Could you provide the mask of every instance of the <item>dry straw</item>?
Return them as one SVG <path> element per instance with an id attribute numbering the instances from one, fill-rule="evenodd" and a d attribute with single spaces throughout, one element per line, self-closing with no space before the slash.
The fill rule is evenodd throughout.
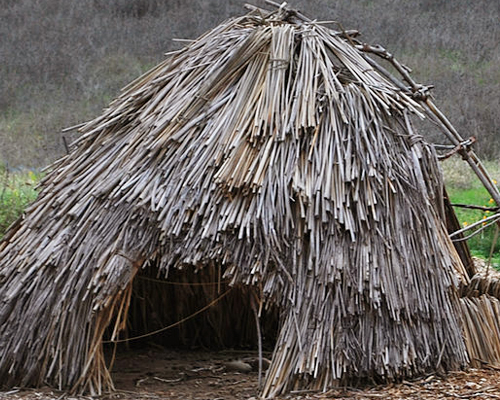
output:
<path id="1" fill-rule="evenodd" d="M 257 10 L 219 25 L 129 85 L 101 116 L 81 127 L 81 136 L 70 154 L 55 163 L 41 186 L 40 196 L 11 228 L 0 245 L 0 381 L 3 386 L 49 385 L 96 393 L 113 387 L 103 354 L 102 334 L 112 321 L 116 338 L 127 317 L 134 277 L 153 258 L 163 279 L 174 269 L 218 265 L 233 286 L 250 287 L 265 304 L 280 308 L 280 330 L 262 394 L 269 397 L 293 389 L 324 389 L 339 383 L 354 383 L 363 379 L 388 380 L 465 366 L 467 359 L 460 318 L 458 285 L 469 280 L 445 228 L 442 179 L 435 152 L 414 130 L 410 117 L 427 112 L 421 101 L 373 65 L 345 32 L 335 32 L 283 7 L 272 13 Z"/>

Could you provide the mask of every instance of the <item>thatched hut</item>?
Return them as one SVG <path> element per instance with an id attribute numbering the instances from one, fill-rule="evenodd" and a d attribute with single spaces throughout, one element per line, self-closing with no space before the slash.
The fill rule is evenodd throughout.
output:
<path id="1" fill-rule="evenodd" d="M 411 119 L 425 112 L 418 98 L 397 85 L 367 59 L 350 33 L 333 31 L 284 8 L 268 14 L 258 10 L 226 22 L 178 51 L 134 82 L 98 118 L 86 124 L 71 152 L 54 164 L 41 185 L 40 195 L 0 243 L 0 383 L 4 386 L 34 386 L 45 383 L 72 390 L 98 392 L 113 387 L 103 352 L 103 335 L 113 342 L 130 319 L 135 284 L 142 276 L 170 282 L 197 281 L 204 290 L 172 289 L 157 297 L 149 286 L 150 305 L 163 325 L 188 314 L 180 309 L 194 297 L 207 308 L 217 302 L 221 310 L 210 331 L 240 329 L 231 336 L 244 335 L 252 324 L 252 308 L 279 321 L 272 360 L 262 393 L 269 397 L 294 388 L 317 389 L 364 379 L 389 380 L 463 367 L 469 361 L 462 333 L 458 288 L 469 279 L 461 259 L 448 236 L 442 177 L 434 150 L 415 132 Z"/>

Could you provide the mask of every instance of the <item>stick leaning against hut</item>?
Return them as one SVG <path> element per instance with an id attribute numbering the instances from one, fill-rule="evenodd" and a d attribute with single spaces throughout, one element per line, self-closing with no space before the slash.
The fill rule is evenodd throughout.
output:
<path id="1" fill-rule="evenodd" d="M 293 389 L 322 389 L 365 379 L 390 380 L 463 367 L 468 359 L 462 334 L 458 286 L 469 279 L 446 231 L 441 175 L 434 150 L 415 133 L 410 118 L 424 114 L 421 104 L 372 66 L 350 39 L 319 24 L 302 19 L 283 8 L 267 14 L 258 11 L 227 21 L 174 54 L 134 82 L 100 116 L 80 129 L 82 134 L 71 153 L 57 162 L 42 183 L 40 195 L 0 243 L 0 382 L 5 386 L 50 384 L 61 388 L 98 393 L 114 387 L 103 357 L 102 336 L 110 321 L 116 321 L 115 338 L 126 319 L 133 278 L 153 258 L 165 279 L 173 269 L 219 265 L 233 286 L 250 286 L 265 304 L 280 307 L 281 321 L 272 361 L 264 382 L 263 396 L 271 397 Z"/>

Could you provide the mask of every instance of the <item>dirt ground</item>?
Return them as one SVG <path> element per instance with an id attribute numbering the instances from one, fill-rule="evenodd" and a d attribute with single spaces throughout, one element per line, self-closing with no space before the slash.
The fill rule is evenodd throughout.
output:
<path id="1" fill-rule="evenodd" d="M 4 391 L 0 393 L 0 399 L 39 400 L 98 400 L 167 399 L 220 400 L 239 399 L 258 400 L 258 376 L 255 353 L 235 352 L 176 351 L 158 348 L 118 354 L 112 371 L 117 391 L 99 396 L 71 396 L 48 388 Z M 333 399 L 360 400 L 367 399 L 468 399 L 481 400 L 500 399 L 500 369 L 480 369 L 473 369 L 452 373 L 445 377 L 429 376 L 424 379 L 387 386 L 370 387 L 363 390 L 354 388 L 332 389 L 326 393 L 308 392 L 291 393 L 280 400 Z"/>

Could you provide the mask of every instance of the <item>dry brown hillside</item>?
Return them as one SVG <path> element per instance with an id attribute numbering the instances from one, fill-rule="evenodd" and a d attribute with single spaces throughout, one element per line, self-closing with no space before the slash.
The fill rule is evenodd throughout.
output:
<path id="1" fill-rule="evenodd" d="M 0 19 L 0 162 L 15 167 L 23 166 L 38 167 L 46 165 L 65 151 L 60 129 L 80 123 L 98 115 L 111 99 L 117 96 L 120 88 L 162 59 L 165 52 L 183 44 L 173 38 L 195 38 L 228 17 L 244 13 L 244 0 L 82 0 L 77 2 L 60 0 L 31 1 L 25 0 L 16 1 L 0 0 Z M 360 29 L 366 42 L 382 44 L 413 69 L 416 80 L 425 84 L 434 84 L 437 102 L 465 137 L 478 136 L 477 150 L 482 157 L 492 158 L 500 154 L 500 140 L 494 140 L 500 133 L 497 113 L 500 106 L 500 2 L 488 0 L 460 0 L 438 2 L 430 0 L 354 0 L 297 0 L 289 3 L 313 18 L 340 22 L 347 29 Z M 263 0 L 252 2 L 259 6 L 266 6 Z M 68 140 L 75 138 L 70 134 L 66 134 Z"/>

